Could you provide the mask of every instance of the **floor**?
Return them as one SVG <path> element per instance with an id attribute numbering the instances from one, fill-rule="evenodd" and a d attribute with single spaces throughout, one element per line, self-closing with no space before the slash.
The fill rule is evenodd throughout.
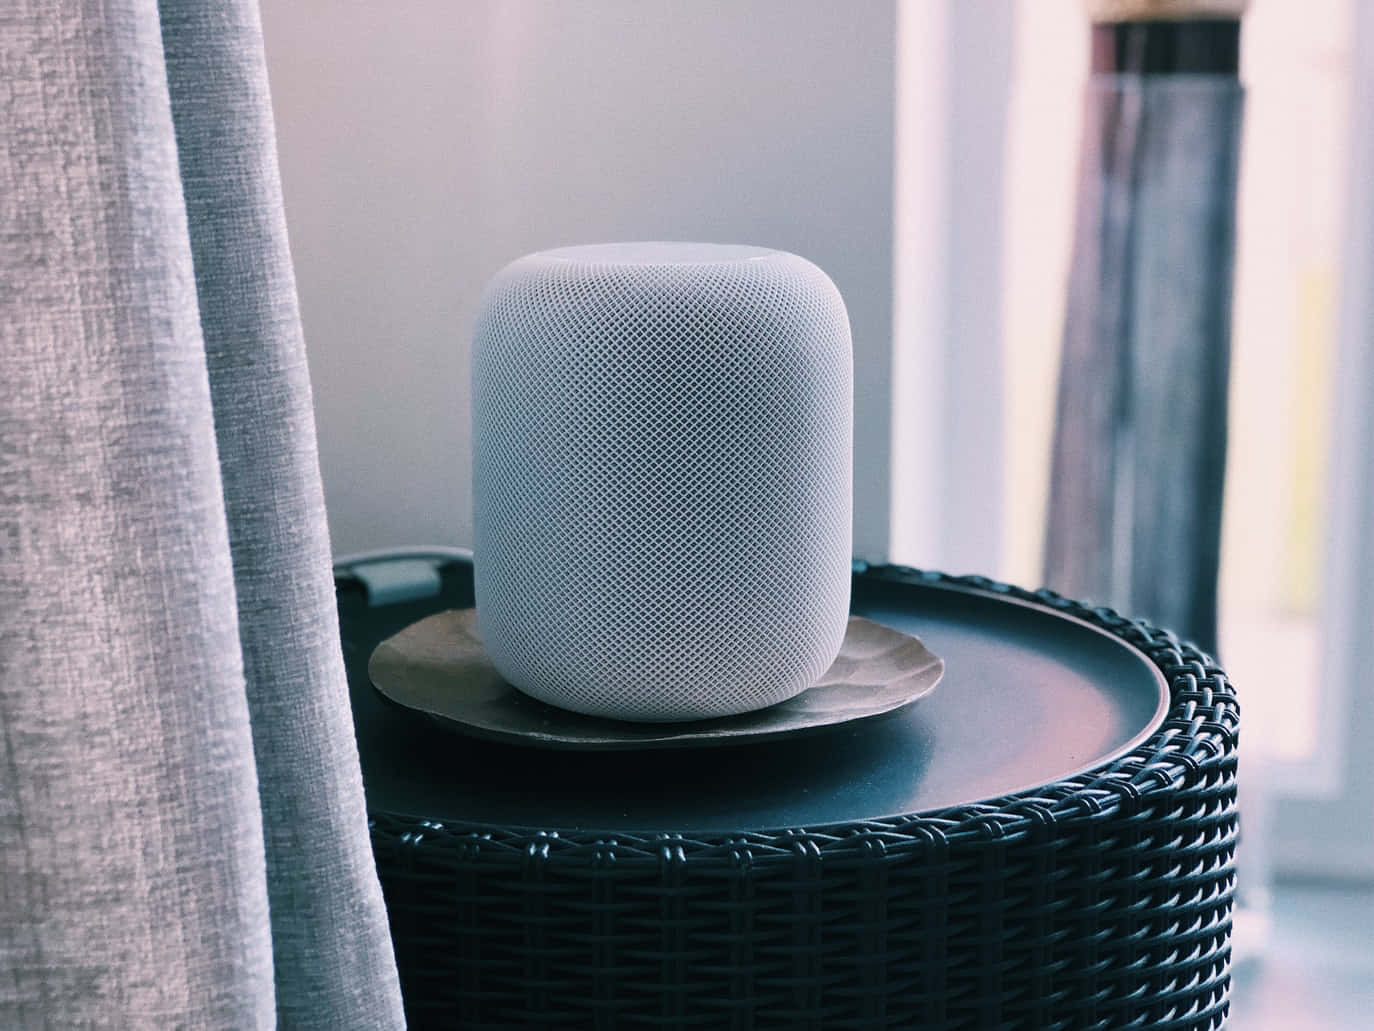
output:
<path id="1" fill-rule="evenodd" d="M 1251 935 L 1255 950 L 1242 949 L 1234 973 L 1231 1028 L 1242 1031 L 1369 1031 L 1374 1028 L 1374 887 L 1284 882 L 1274 888 L 1267 930 Z M 1238 923 L 1237 937 L 1246 932 Z"/>

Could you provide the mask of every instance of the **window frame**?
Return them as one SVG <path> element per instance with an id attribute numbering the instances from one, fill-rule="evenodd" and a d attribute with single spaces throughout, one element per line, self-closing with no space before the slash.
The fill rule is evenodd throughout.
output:
<path id="1" fill-rule="evenodd" d="M 1374 179 L 1374 9 L 1355 2 L 1346 191 L 1346 213 L 1337 348 L 1333 447 L 1327 518 L 1327 552 L 1323 574 L 1319 683 L 1324 691 L 1318 713 L 1316 754 L 1308 761 L 1267 760 L 1262 775 L 1274 798 L 1269 837 L 1273 868 L 1278 874 L 1374 879 L 1374 728 L 1374 532 L 1374 326 L 1374 195 L 1367 187 Z"/>

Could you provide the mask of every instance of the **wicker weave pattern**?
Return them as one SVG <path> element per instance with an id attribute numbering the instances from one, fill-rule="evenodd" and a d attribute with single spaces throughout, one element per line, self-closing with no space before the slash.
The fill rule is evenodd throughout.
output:
<path id="1" fill-rule="evenodd" d="M 1087 620 L 1139 648 L 1162 670 L 1170 685 L 1172 706 L 1164 726 L 1136 751 L 1103 768 L 1023 795 L 884 821 L 723 837 L 573 835 L 373 815 L 372 833 L 412 1027 L 993 1028 L 1220 1028 L 1227 1014 L 1236 826 L 1237 703 L 1232 687 L 1215 663 L 1171 634 L 1046 592 L 1029 592 L 984 580 L 887 567 L 865 575 L 896 581 L 959 584 L 1027 600 Z"/>

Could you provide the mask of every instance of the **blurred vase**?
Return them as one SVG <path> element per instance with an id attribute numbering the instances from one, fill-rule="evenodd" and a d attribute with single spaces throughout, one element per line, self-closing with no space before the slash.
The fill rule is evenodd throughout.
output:
<path id="1" fill-rule="evenodd" d="M 1219 545 L 1225 464 L 1236 183 L 1243 95 L 1238 76 L 1240 3 L 1140 0 L 1093 5 L 1092 60 L 1081 148 L 1074 243 L 1058 392 L 1044 570 L 1046 585 L 1170 628 L 1215 655 Z"/>

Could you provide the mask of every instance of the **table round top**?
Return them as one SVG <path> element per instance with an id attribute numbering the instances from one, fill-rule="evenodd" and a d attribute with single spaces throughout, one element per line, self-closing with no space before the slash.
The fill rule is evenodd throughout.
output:
<path id="1" fill-rule="evenodd" d="M 1162 724 L 1169 704 L 1168 687 L 1154 663 L 1126 642 L 1074 617 L 984 590 L 938 582 L 906 582 L 855 574 L 851 611 L 918 636 L 947 663 L 944 680 L 931 696 L 893 716 L 811 737 L 700 751 L 577 753 L 497 744 L 456 736 L 385 702 L 367 681 L 367 659 L 378 642 L 429 613 L 472 605 L 470 566 L 460 561 L 443 567 L 441 593 L 418 601 L 369 607 L 364 592 L 341 587 L 340 612 L 369 811 L 431 819 L 557 830 L 605 829 L 630 833 L 744 831 L 823 826 L 926 812 L 1026 792 L 1105 764 L 1136 747 Z"/>

